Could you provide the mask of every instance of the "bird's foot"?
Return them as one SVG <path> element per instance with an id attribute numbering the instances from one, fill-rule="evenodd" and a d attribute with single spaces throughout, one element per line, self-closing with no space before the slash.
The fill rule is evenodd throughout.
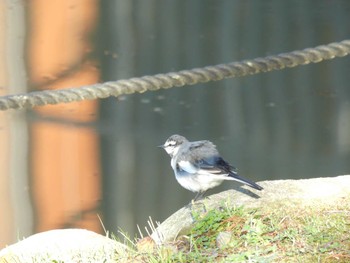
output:
<path id="1" fill-rule="evenodd" d="M 207 211 L 205 203 L 201 201 L 196 202 L 195 203 L 193 199 L 187 206 L 186 204 L 186 208 L 189 209 L 190 215 L 191 213 L 191 217 L 193 221 L 193 222 L 197 221 L 200 216 L 201 215 L 207 213 Z"/>
<path id="2" fill-rule="evenodd" d="M 202 199 L 203 199 L 204 192 L 198 192 L 194 199 L 193 198 L 187 206 L 186 204 L 186 208 L 187 208 L 191 209 L 195 204 L 196 202 Z"/>
<path id="3" fill-rule="evenodd" d="M 193 211 L 194 207 L 197 210 L 201 208 L 202 208 L 202 212 L 206 212 L 205 204 L 202 202 L 197 202 L 203 199 L 205 191 L 203 192 L 198 192 L 194 199 L 193 198 L 187 206 L 186 204 L 186 208 L 187 208 L 192 211 Z"/>

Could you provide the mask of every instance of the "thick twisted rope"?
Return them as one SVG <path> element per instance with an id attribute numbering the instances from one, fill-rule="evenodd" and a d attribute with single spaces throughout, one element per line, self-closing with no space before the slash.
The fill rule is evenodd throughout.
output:
<path id="1" fill-rule="evenodd" d="M 116 97 L 124 94 L 141 93 L 151 90 L 167 89 L 169 88 L 220 80 L 227 78 L 238 77 L 276 70 L 280 70 L 287 67 L 289 68 L 312 63 L 317 63 L 322 61 L 345 56 L 350 53 L 350 40 L 345 40 L 340 42 L 292 52 L 244 61 L 192 69 L 151 76 L 146 76 L 125 80 L 113 81 L 87 86 L 57 90 L 38 91 L 25 94 L 12 95 L 0 97 L 0 110 L 28 108 L 49 104 L 55 104 L 86 100 L 90 100 L 112 96 Z"/>

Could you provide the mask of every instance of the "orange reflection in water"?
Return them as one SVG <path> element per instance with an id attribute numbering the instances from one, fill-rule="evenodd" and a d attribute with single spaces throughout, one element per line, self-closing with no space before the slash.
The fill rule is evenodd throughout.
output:
<path id="1" fill-rule="evenodd" d="M 99 146 L 98 137 L 91 127 L 97 116 L 97 101 L 84 101 L 73 103 L 39 107 L 34 110 L 44 119 L 32 123 L 30 129 L 30 148 L 31 186 L 36 218 L 35 232 L 58 228 L 71 227 L 85 228 L 99 232 L 101 231 L 100 223 L 97 215 L 101 196 L 101 177 L 99 157 Z M 94 49 L 93 38 L 98 19 L 98 1 L 72 0 L 49 1 L 45 0 L 33 0 L 28 3 L 28 19 L 29 23 L 28 46 L 28 69 L 30 86 L 34 89 L 60 89 L 87 85 L 98 82 L 100 73 L 93 55 Z"/>

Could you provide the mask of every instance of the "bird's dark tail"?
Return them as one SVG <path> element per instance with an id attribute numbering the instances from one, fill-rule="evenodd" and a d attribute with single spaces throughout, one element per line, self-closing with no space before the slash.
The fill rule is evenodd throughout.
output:
<path id="1" fill-rule="evenodd" d="M 231 172 L 229 174 L 230 179 L 233 180 L 234 180 L 247 185 L 253 188 L 258 190 L 262 190 L 264 188 L 260 186 L 254 182 L 251 181 L 240 176 L 237 173 Z"/>

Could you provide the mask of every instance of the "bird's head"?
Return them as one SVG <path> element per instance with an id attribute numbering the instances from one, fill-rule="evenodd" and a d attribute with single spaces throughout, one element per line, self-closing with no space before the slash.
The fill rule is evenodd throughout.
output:
<path id="1" fill-rule="evenodd" d="M 172 157 L 177 154 L 178 151 L 181 146 L 182 145 L 188 141 L 186 138 L 180 135 L 173 135 L 169 137 L 163 145 L 157 146 L 162 148 Z"/>

